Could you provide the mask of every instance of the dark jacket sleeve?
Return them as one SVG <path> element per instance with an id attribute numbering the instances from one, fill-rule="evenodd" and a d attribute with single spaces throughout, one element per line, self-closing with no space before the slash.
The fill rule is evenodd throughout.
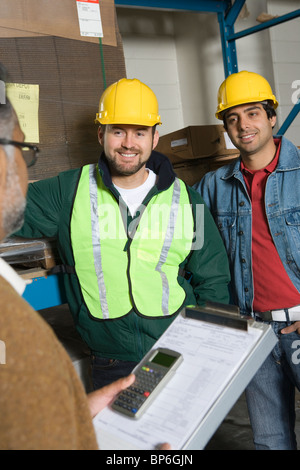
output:
<path id="1" fill-rule="evenodd" d="M 27 196 L 27 204 L 25 214 L 24 225 L 15 235 L 27 238 L 56 237 L 58 229 L 59 217 L 62 206 L 60 186 L 58 177 L 54 177 L 29 184 Z"/>
<path id="2" fill-rule="evenodd" d="M 211 214 L 200 194 L 193 189 L 189 188 L 191 199 L 196 217 L 196 238 L 191 255 L 185 268 L 186 271 L 191 272 L 191 285 L 198 305 L 203 304 L 206 300 L 214 302 L 229 303 L 229 292 L 228 287 L 230 280 L 230 275 L 228 259 L 224 245 L 218 230 Z"/>

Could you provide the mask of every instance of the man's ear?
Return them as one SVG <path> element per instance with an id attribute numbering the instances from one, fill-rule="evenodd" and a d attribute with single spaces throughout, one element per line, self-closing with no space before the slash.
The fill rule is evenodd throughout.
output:
<path id="1" fill-rule="evenodd" d="M 154 150 L 158 143 L 159 139 L 159 134 L 157 130 L 156 130 L 153 137 L 153 143 L 152 150 Z"/>
<path id="2" fill-rule="evenodd" d="M 275 115 L 271 117 L 270 120 L 270 121 L 272 128 L 274 128 L 276 124 L 277 118 L 277 116 Z"/>
<path id="3" fill-rule="evenodd" d="M 99 126 L 98 131 L 98 140 L 101 146 L 102 145 L 103 147 L 104 141 L 104 128 L 101 126 Z"/>

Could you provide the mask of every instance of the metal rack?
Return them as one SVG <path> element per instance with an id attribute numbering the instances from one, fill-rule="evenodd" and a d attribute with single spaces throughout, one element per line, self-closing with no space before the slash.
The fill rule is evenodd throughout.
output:
<path id="1" fill-rule="evenodd" d="M 126 7 L 176 11 L 188 11 L 214 13 L 218 15 L 222 48 L 224 71 L 225 77 L 238 71 L 238 63 L 236 47 L 236 41 L 241 38 L 291 20 L 300 16 L 300 9 L 258 25 L 235 33 L 234 26 L 238 16 L 246 0 L 167 0 L 115 0 L 116 7 Z M 27 287 L 24 297 L 36 310 L 39 310 L 65 303 L 64 291 L 62 287 L 62 275 L 53 275 L 34 278 L 32 284 Z M 283 135 L 296 117 L 300 110 L 300 99 L 292 108 L 276 135 Z"/>
<path id="2" fill-rule="evenodd" d="M 129 7 L 150 9 L 176 11 L 188 11 L 212 13 L 217 14 L 219 23 L 225 77 L 233 73 L 238 72 L 238 61 L 236 47 L 236 40 L 294 19 L 300 16 L 300 9 L 278 17 L 239 32 L 235 33 L 234 29 L 235 23 L 241 10 L 245 4 L 246 0 L 172 0 L 115 0 L 116 7 Z M 298 100 L 281 126 L 276 135 L 283 135 L 294 120 L 300 110 L 300 100 Z"/>

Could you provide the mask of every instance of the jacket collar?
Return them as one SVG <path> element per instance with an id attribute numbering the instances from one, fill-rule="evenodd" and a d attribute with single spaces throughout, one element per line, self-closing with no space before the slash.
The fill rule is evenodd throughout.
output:
<path id="1" fill-rule="evenodd" d="M 150 169 L 158 175 L 157 188 L 159 190 L 164 190 L 169 188 L 174 181 L 176 176 L 171 163 L 169 159 L 164 155 L 156 151 L 152 151 L 150 158 L 147 162 L 146 167 Z M 107 159 L 103 151 L 98 162 L 98 167 L 104 183 L 107 187 L 111 189 L 113 185 Z"/>
<path id="2" fill-rule="evenodd" d="M 275 171 L 286 171 L 296 169 L 300 169 L 300 152 L 292 142 L 282 136 L 278 136 L 275 138 L 281 138 L 281 146 L 278 164 Z M 232 177 L 237 176 L 240 172 L 241 157 L 225 167 L 224 168 L 224 173 L 221 179 L 228 179 Z"/>
<path id="3" fill-rule="evenodd" d="M 279 157 L 279 161 L 276 170 L 279 171 L 283 171 L 296 169 L 300 169 L 300 151 L 294 144 L 284 137 L 282 137 L 281 148 Z"/>

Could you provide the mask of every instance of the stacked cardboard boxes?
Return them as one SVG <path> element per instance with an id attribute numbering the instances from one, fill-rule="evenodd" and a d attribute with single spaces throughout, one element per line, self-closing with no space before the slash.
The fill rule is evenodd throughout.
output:
<path id="1" fill-rule="evenodd" d="M 26 268 L 39 267 L 48 270 L 52 268 L 57 264 L 59 264 L 59 256 L 57 252 L 55 240 L 49 238 L 31 239 L 25 239 L 17 237 L 10 237 L 2 242 L 0 245 L 0 258 L 4 259 L 8 264 L 13 265 L 16 270 L 25 270 Z"/>
<path id="2" fill-rule="evenodd" d="M 39 89 L 38 117 L 39 141 L 31 142 L 41 148 L 37 163 L 29 169 L 29 179 L 33 181 L 55 176 L 62 171 L 98 161 L 101 150 L 97 136 L 97 127 L 94 121 L 98 107 L 100 97 L 106 86 L 126 76 L 125 62 L 122 43 L 117 24 L 114 0 L 101 0 L 100 9 L 103 32 L 103 38 L 82 36 L 80 32 L 76 1 L 72 0 L 0 0 L 0 61 L 6 68 L 8 73 L 7 82 L 24 85 L 36 85 Z M 0 255 L 14 265 L 36 266 L 49 269 L 58 262 L 54 244 L 48 240 L 20 240 L 11 245 L 5 244 L 0 246 Z"/>
<path id="3" fill-rule="evenodd" d="M 201 179 L 206 172 L 214 170 L 238 157 L 239 153 L 230 140 L 227 133 L 222 125 L 204 125 L 202 126 L 192 126 L 186 127 L 161 137 L 156 150 L 166 155 L 170 160 L 177 175 L 188 184 L 192 185 Z"/>
<path id="4" fill-rule="evenodd" d="M 28 170 L 31 181 L 56 176 L 59 172 L 98 161 L 100 150 L 97 135 L 97 127 L 94 121 L 98 108 L 100 97 L 106 86 L 126 76 L 125 62 L 122 42 L 116 20 L 114 0 L 101 0 L 100 9 L 104 38 L 81 36 L 75 0 L 52 0 L 48 2 L 39 0 L 0 0 L 0 60 L 8 70 L 8 82 L 25 85 L 37 85 L 39 89 L 39 102 L 38 119 L 39 141 L 31 142 L 38 145 L 41 151 L 36 164 Z"/>

